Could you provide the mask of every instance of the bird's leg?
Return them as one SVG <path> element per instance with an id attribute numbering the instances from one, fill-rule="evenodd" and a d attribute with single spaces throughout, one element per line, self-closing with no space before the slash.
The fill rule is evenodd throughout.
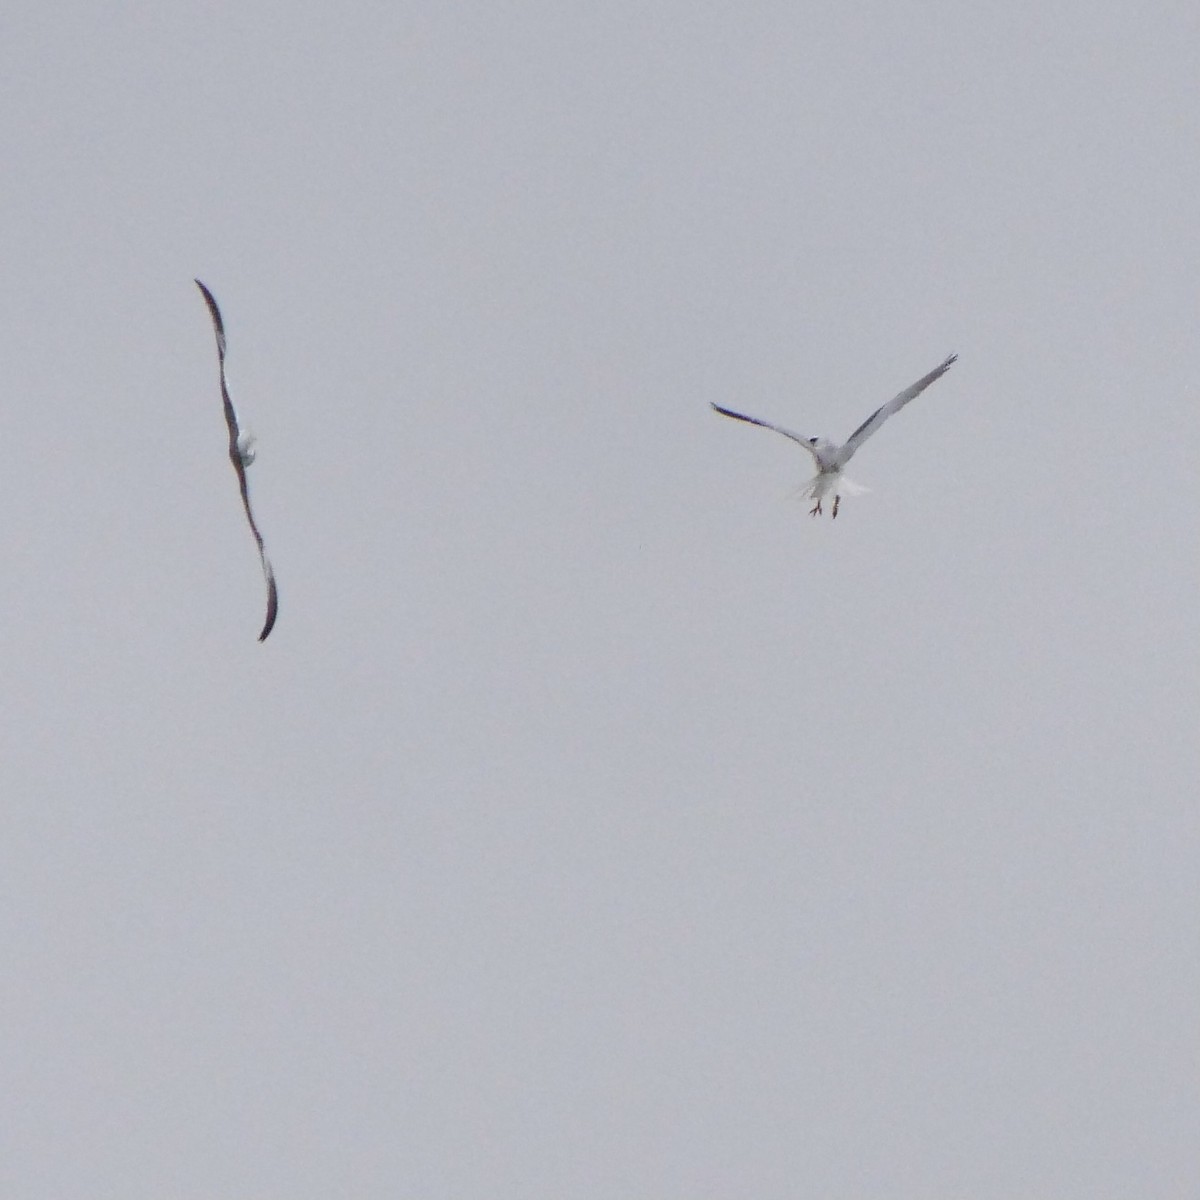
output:
<path id="1" fill-rule="evenodd" d="M 822 501 L 818 498 L 814 506 L 810 511 L 810 516 L 820 515 L 822 512 Z"/>
<path id="2" fill-rule="evenodd" d="M 835 520 L 838 513 L 838 509 L 840 504 L 840 494 L 835 494 L 831 517 Z"/>

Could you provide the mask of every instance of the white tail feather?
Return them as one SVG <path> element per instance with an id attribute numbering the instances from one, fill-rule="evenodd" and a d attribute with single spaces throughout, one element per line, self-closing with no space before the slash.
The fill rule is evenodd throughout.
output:
<path id="1" fill-rule="evenodd" d="M 790 498 L 821 500 L 830 495 L 855 496 L 871 491 L 868 487 L 857 484 L 840 474 L 822 472 L 800 485 L 789 494 Z"/>

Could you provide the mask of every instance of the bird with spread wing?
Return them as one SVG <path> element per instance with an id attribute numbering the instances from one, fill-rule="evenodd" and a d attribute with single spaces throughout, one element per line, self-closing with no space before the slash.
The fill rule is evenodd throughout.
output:
<path id="1" fill-rule="evenodd" d="M 203 282 L 195 280 L 210 311 L 216 337 L 222 398 L 229 439 L 229 456 L 237 476 L 242 501 L 250 528 L 256 542 L 267 587 L 267 604 L 265 622 L 257 638 L 260 642 L 265 640 L 272 630 L 277 616 L 278 596 L 275 576 L 251 507 L 245 469 L 255 460 L 254 435 L 241 427 L 228 389 L 225 365 L 226 343 L 223 321 L 215 299 Z"/>
<path id="2" fill-rule="evenodd" d="M 861 445 L 887 420 L 942 376 L 957 359 L 957 354 L 952 354 L 937 367 L 876 410 L 840 446 L 823 438 L 809 438 L 763 420 L 736 412 L 713 403 L 712 408 L 722 415 L 763 427 L 781 434 L 799 444 L 813 456 L 818 472 L 803 488 L 802 494 L 815 501 L 809 515 L 818 516 L 823 512 L 822 501 L 833 490 L 832 519 L 837 517 L 842 492 L 852 494 L 865 490 L 850 482 L 842 473 L 845 465 Z"/>

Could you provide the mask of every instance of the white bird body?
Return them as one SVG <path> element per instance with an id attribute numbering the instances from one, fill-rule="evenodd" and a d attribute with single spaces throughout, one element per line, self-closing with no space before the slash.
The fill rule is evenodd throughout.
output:
<path id="1" fill-rule="evenodd" d="M 254 434 L 247 430 L 238 434 L 236 446 L 237 453 L 243 467 L 247 467 L 254 462 L 256 455 L 254 445 L 256 438 Z"/>
<path id="2" fill-rule="evenodd" d="M 832 489 L 834 497 L 831 516 L 836 519 L 842 494 L 853 495 L 867 490 L 848 480 L 843 474 L 843 468 L 861 445 L 888 419 L 943 375 L 958 358 L 953 353 L 936 368 L 876 410 L 840 445 L 823 438 L 806 437 L 774 424 L 712 404 L 713 409 L 723 415 L 776 431 L 802 446 L 813 456 L 818 472 L 802 489 L 802 493 L 815 501 L 810 513 L 814 516 L 821 514 L 823 501 Z"/>

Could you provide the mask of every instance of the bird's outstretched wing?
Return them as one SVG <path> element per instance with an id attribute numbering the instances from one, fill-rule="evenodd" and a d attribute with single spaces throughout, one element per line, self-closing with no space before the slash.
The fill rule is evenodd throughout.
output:
<path id="1" fill-rule="evenodd" d="M 957 354 L 952 354 L 933 370 L 879 408 L 851 434 L 842 448 L 842 462 L 846 461 L 864 441 L 872 435 L 889 417 L 897 412 L 944 374 L 957 359 Z"/>
<path id="2" fill-rule="evenodd" d="M 246 478 L 246 471 L 240 457 L 234 456 L 234 465 L 238 475 L 240 492 L 249 525 L 256 542 L 267 587 L 267 608 L 264 624 L 258 636 L 260 642 L 265 640 L 272 630 L 276 619 L 278 607 L 278 593 L 273 568 L 265 551 L 264 542 L 251 509 Z"/>
<path id="3" fill-rule="evenodd" d="M 229 393 L 225 366 L 226 340 L 223 322 L 219 308 L 211 292 L 199 279 L 194 280 L 202 294 L 209 309 L 214 328 L 218 353 L 220 380 L 224 412 L 229 438 L 229 450 L 231 459 L 235 459 L 235 468 L 241 463 L 241 456 L 238 450 L 238 440 L 240 432 L 236 411 Z"/>
<path id="4" fill-rule="evenodd" d="M 278 594 L 276 582 L 271 565 L 260 545 L 260 555 L 268 588 L 267 607 L 264 623 L 257 640 L 261 642 L 267 638 L 274 626 L 278 609 Z"/>
<path id="5" fill-rule="evenodd" d="M 815 445 L 816 439 L 810 439 L 784 428 L 747 415 L 741 414 L 712 403 L 711 407 L 720 414 L 765 428 L 781 434 L 805 448 L 820 465 L 821 460 Z"/>
<path id="6" fill-rule="evenodd" d="M 225 368 L 226 341 L 222 317 L 213 295 L 200 280 L 196 279 L 196 283 L 206 301 L 213 323 L 217 346 L 223 407 L 229 435 L 229 456 L 238 479 L 239 489 L 249 526 L 256 542 L 267 587 L 267 609 L 264 625 L 258 637 L 259 642 L 265 640 L 273 628 L 278 610 L 278 594 L 274 572 L 265 550 L 264 542 L 253 514 L 249 496 L 245 463 L 239 443 L 241 433 L 235 409 L 229 393 Z"/>

